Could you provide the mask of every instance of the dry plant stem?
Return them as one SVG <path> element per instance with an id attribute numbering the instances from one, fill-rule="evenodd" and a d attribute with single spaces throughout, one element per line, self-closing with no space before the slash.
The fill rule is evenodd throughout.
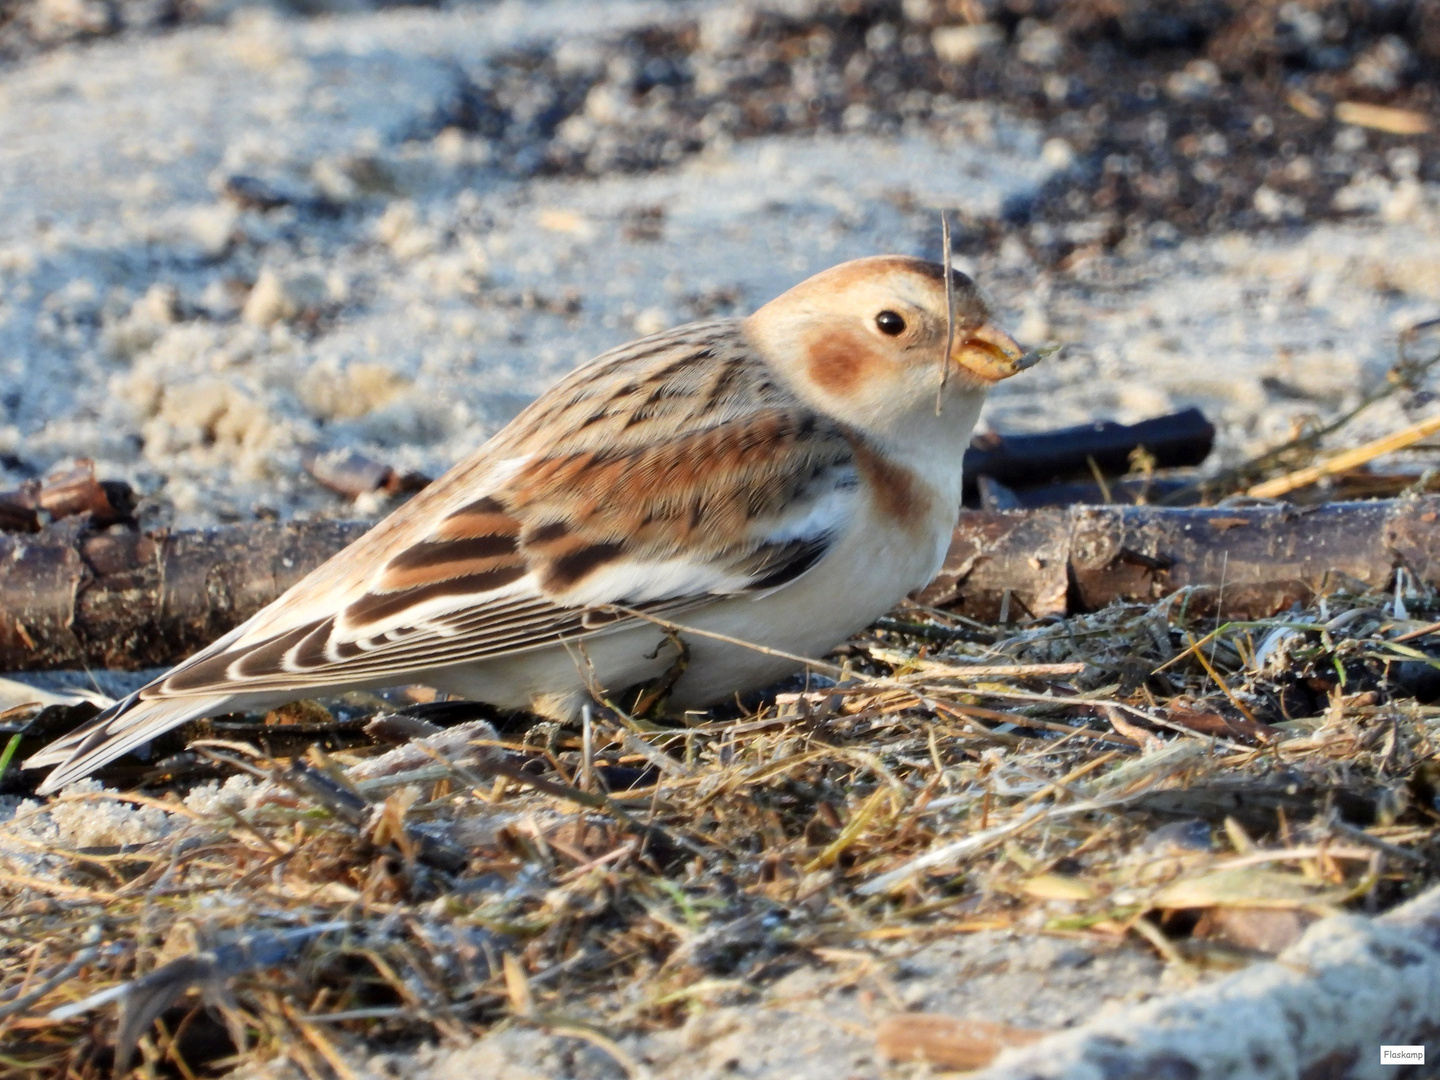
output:
<path id="1" fill-rule="evenodd" d="M 735 637 L 682 624 L 655 616 L 651 614 L 619 605 L 606 605 L 609 610 L 650 622 L 676 634 L 688 634 L 746 648 L 767 655 L 789 660 L 813 670 L 838 678 L 843 678 L 845 673 L 841 667 L 824 661 L 791 653 L 750 642 Z"/>
<path id="2" fill-rule="evenodd" d="M 1028 664 L 999 664 L 969 663 L 925 658 L 912 660 L 908 665 L 931 677 L 952 678 L 1059 678 L 1083 674 L 1087 666 L 1084 662 Z M 882 650 L 872 650 L 872 654 L 883 657 Z"/>
<path id="3" fill-rule="evenodd" d="M 341 1080 L 360 1080 L 359 1076 L 346 1062 L 340 1052 L 325 1034 L 302 1016 L 287 1002 L 281 1000 L 280 1006 L 289 1021 L 324 1060 Z"/>
<path id="4" fill-rule="evenodd" d="M 1408 345 L 1440 324 L 1440 320 L 1430 320 L 1411 326 L 1401 334 L 1399 345 L 1400 356 L 1387 382 L 1367 394 L 1351 409 L 1328 423 L 1261 454 L 1242 464 L 1174 492 L 1160 500 L 1160 505 L 1181 505 L 1193 501 L 1197 495 L 1204 493 L 1230 494 L 1248 480 L 1282 463 L 1291 455 L 1299 451 L 1313 449 L 1324 438 L 1345 426 L 1372 405 L 1391 396 L 1406 386 L 1416 384 L 1419 377 L 1440 361 L 1440 350 L 1422 360 L 1408 356 Z"/>
<path id="5" fill-rule="evenodd" d="M 935 415 L 940 416 L 942 412 L 944 393 L 948 384 L 951 351 L 954 343 L 956 300 L 952 272 L 951 232 L 947 213 L 942 209 L 941 214 L 942 236 L 942 263 L 946 289 L 947 319 L 945 348 L 940 360 L 941 373 L 935 403 Z"/>
<path id="6" fill-rule="evenodd" d="M 1297 1075 L 1365 1080 L 1391 1075 L 1393 1067 L 1379 1065 L 1379 1045 L 1435 1043 L 1440 1034 L 1440 890 L 1439 886 L 1374 921 L 1344 914 L 1318 922 L 1274 962 L 1261 964 L 1204 987 L 1159 1000 L 1094 1021 L 1021 1049 L 1006 1052 L 973 1080 L 1090 1080 L 1099 1075 L 1225 1077 L 1235 1080 L 1289 1080 Z"/>
<path id="7" fill-rule="evenodd" d="M 1433 622 L 1389 640 L 1395 643 L 1405 643 L 1440 632 L 1440 622 Z"/>
<path id="8" fill-rule="evenodd" d="M 1316 465 L 1301 469 L 1251 487 L 1245 494 L 1257 498 L 1277 498 L 1313 484 L 1328 476 L 1337 475 L 1358 467 L 1384 455 L 1409 447 L 1440 431 L 1440 416 L 1435 416 L 1350 450 L 1339 453 Z"/>
<path id="9" fill-rule="evenodd" d="M 1423 135 L 1431 130 L 1430 120 L 1424 113 L 1413 110 L 1353 101 L 1345 101 L 1335 104 L 1334 118 L 1342 123 L 1369 128 L 1397 135 Z"/>
<path id="10" fill-rule="evenodd" d="M 24 1013 L 36 1002 L 71 979 L 74 975 L 97 958 L 100 952 L 99 948 L 90 948 L 79 953 L 67 964 L 48 978 L 21 996 L 0 1006 L 0 1020 Z"/>
<path id="11" fill-rule="evenodd" d="M 1192 646 L 1196 659 L 1230 702 L 1243 716 L 1253 724 L 1257 722 L 1253 714 L 1246 704 L 1237 697 L 1226 682 L 1215 669 L 1212 660 L 1205 657 L 1203 651 L 1194 645 L 1192 640 Z"/>
<path id="12" fill-rule="evenodd" d="M 543 1027 L 552 1034 L 568 1037 L 584 1041 L 602 1051 L 623 1070 L 627 1078 L 635 1079 L 647 1074 L 613 1039 L 583 1024 L 559 1022 L 561 1023 L 546 1023 Z"/>

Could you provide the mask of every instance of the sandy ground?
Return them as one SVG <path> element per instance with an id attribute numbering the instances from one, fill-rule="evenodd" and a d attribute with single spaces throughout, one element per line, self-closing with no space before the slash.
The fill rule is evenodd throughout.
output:
<path id="1" fill-rule="evenodd" d="M 910 1008 L 1052 1031 L 1121 1008 L 1179 984 L 1162 976 L 1160 961 L 1131 948 L 1096 952 L 1093 945 L 991 932 L 982 932 L 918 948 L 885 949 L 838 959 L 830 968 L 802 967 L 767 988 L 762 1007 L 715 1004 L 695 1009 L 681 1028 L 619 1043 L 639 1075 L 700 1080 L 843 1077 L 847 1080 L 926 1075 L 931 1071 L 922 1065 L 899 1066 L 876 1058 L 874 1028 L 880 1019 Z M 624 1069 L 608 1052 L 578 1039 L 513 1028 L 492 1034 L 461 1051 L 430 1051 L 417 1057 L 382 1055 L 360 1060 L 360 1067 L 374 1077 L 403 1076 L 426 1080 L 464 1080 L 479 1073 L 501 1080 L 539 1080 L 561 1076 L 586 1080 L 626 1076 Z"/>
<path id="2" fill-rule="evenodd" d="M 403 11 L 303 22 L 244 12 L 230 25 L 53 52 L 0 72 L 0 483 L 22 479 L 81 455 L 150 496 L 152 516 L 192 525 L 256 512 L 367 514 L 381 505 L 349 506 L 301 472 L 306 451 L 349 446 L 392 465 L 436 473 L 464 455 L 566 369 L 627 338 L 713 312 L 746 312 L 810 273 L 848 257 L 886 251 L 936 253 L 936 207 L 956 208 L 973 229 L 1013 211 L 1070 166 L 1071 147 L 988 103 L 955 103 L 941 124 L 888 136 L 778 136 L 715 144 L 671 169 L 587 179 L 526 178 L 483 137 L 445 123 L 468 78 L 501 51 L 560 38 L 557 55 L 583 67 L 594 33 L 690 13 L 690 7 L 545 3 L 443 11 Z M 1440 196 L 1417 178 L 1415 155 L 1392 151 L 1390 174 L 1357 177 L 1347 196 L 1363 212 L 1344 223 L 1180 241 L 1162 226 L 1058 272 L 1039 268 L 1019 241 L 1006 240 L 967 260 L 1024 341 L 1065 343 L 1060 360 L 997 391 L 985 420 L 999 430 L 1030 430 L 1108 416 L 1130 421 L 1196 403 L 1221 423 L 1221 455 L 1231 458 L 1279 439 L 1299 416 L 1333 412 L 1382 375 L 1403 326 L 1440 313 Z M 622 105 L 593 93 L 583 112 L 608 118 Z M 265 210 L 234 193 L 246 189 L 291 204 Z"/>
<path id="3" fill-rule="evenodd" d="M 557 376 L 609 346 L 713 311 L 744 313 L 810 273 L 846 258 L 887 251 L 938 253 L 937 208 L 956 208 L 971 229 L 1002 221 L 1073 166 L 1073 148 L 996 105 L 955 103 L 942 126 L 885 134 L 776 136 L 715 144 L 669 169 L 577 179 L 525 176 L 484 137 L 447 123 L 464 81 L 504 51 L 549 41 L 568 65 L 594 65 L 593 35 L 725 6 L 550 1 L 453 10 L 398 10 L 307 22 L 243 11 L 229 24 L 58 50 L 0 70 L 0 483 L 11 484 L 83 455 L 144 493 L 149 517 L 188 526 L 256 514 L 375 515 L 382 503 L 349 504 L 312 481 L 299 466 L 306 451 L 350 446 L 394 466 L 438 473 L 482 441 Z M 1009 238 L 966 260 L 1023 341 L 1065 343 L 1061 358 L 995 392 L 985 422 L 1007 432 L 1106 418 L 1132 421 L 1195 403 L 1219 422 L 1221 460 L 1277 442 L 1305 415 L 1331 415 L 1384 375 L 1403 327 L 1440 314 L 1440 189 L 1420 181 L 1415 157 L 1395 151 L 1385 172 L 1356 177 L 1346 196 L 1357 214 L 1345 221 L 1185 240 L 1163 227 L 1049 270 Z M 766 989 L 763 1007 L 727 1005 L 723 990 L 682 1029 L 621 1046 L 655 1077 L 901 1075 L 875 1062 L 870 1028 L 876 1015 L 914 1007 L 1052 1028 L 1167 987 L 1161 965 L 1146 952 L 987 932 L 918 949 L 894 945 L 795 972 Z M 622 1076 L 609 1055 L 585 1043 L 512 1028 L 467 1048 L 351 1057 L 358 1074 L 453 1079 Z M 1353 437 L 1390 429 L 1423 395 L 1379 408 Z M 584 111 L 602 119 L 624 104 L 593 94 Z"/>

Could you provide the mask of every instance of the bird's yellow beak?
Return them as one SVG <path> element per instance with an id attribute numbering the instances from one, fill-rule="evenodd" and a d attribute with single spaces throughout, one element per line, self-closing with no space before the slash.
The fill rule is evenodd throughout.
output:
<path id="1" fill-rule="evenodd" d="M 951 352 L 952 360 L 971 374 L 987 382 L 998 382 L 1034 365 L 1043 355 L 1040 351 L 1025 352 L 1011 336 L 989 323 L 959 334 Z"/>

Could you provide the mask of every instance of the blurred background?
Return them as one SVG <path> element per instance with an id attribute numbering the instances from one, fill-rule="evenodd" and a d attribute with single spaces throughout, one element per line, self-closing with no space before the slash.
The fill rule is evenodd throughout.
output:
<path id="1" fill-rule="evenodd" d="M 984 423 L 1009 434 L 1109 418 L 1130 422 L 1197 405 L 1219 428 L 1214 467 L 1243 458 L 1350 407 L 1385 378 L 1403 328 L 1440 314 L 1440 5 L 1424 0 L 938 0 L 815 2 L 246 3 L 241 0 L 0 0 L 0 487 L 15 487 L 83 456 L 139 491 L 143 521 L 187 525 L 258 517 L 377 515 L 393 497 L 383 485 L 325 486 L 314 474 L 316 461 L 434 475 L 474 447 L 560 374 L 609 346 L 688 320 L 747 312 L 798 280 L 841 259 L 889 251 L 939 257 L 939 210 L 953 213 L 957 264 L 979 277 L 1023 342 L 1064 344 L 1057 358 L 996 392 Z M 1414 421 L 1431 397 L 1422 385 L 1378 404 L 1351 431 L 1356 440 Z"/>

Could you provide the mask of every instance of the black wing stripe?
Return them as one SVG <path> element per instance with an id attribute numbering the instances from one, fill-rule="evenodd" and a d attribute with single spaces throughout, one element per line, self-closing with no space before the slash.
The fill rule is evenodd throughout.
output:
<path id="1" fill-rule="evenodd" d="M 390 560 L 387 568 L 399 570 L 433 570 L 459 562 L 514 556 L 517 552 L 517 542 L 514 534 L 491 534 L 451 540 L 429 541 L 416 544 Z"/>
<path id="2" fill-rule="evenodd" d="M 516 537 L 511 534 L 471 537 L 453 540 L 430 540 L 416 544 L 391 560 L 378 580 L 377 589 L 384 592 L 393 592 L 422 587 L 434 582 L 484 574 L 496 571 L 515 569 L 524 572 L 526 564 L 519 552 Z"/>
<path id="3" fill-rule="evenodd" d="M 620 558 L 625 552 L 625 544 L 621 542 L 601 542 L 590 544 L 552 560 L 547 567 L 541 586 L 548 591 L 563 593 L 603 566 Z"/>
<path id="4" fill-rule="evenodd" d="M 278 636 L 258 647 L 247 650 L 234 665 L 233 677 L 244 679 L 278 673 L 289 673 L 286 661 L 291 651 L 300 647 L 317 631 L 323 635 L 327 632 L 327 624 L 332 621 L 328 619 L 302 626 Z"/>
<path id="5" fill-rule="evenodd" d="M 252 648 L 218 653 L 183 666 L 164 679 L 163 688 L 168 692 L 188 693 L 222 684 L 231 678 L 231 667 L 238 664 L 234 675 L 241 678 L 264 675 L 281 670 L 281 662 L 285 654 L 328 620 L 323 620 L 306 624 L 272 638 Z"/>
<path id="6" fill-rule="evenodd" d="M 291 662 L 294 668 L 301 671 L 317 669 L 351 659 L 365 651 L 361 643 L 334 639 L 334 621 L 333 617 L 323 621 L 297 645 L 293 652 Z"/>
<path id="7" fill-rule="evenodd" d="M 802 538 L 782 543 L 764 545 L 742 564 L 743 570 L 755 578 L 743 591 L 750 592 L 773 589 L 797 579 L 818 563 L 830 548 L 832 537 L 828 534 L 810 538 Z"/>
<path id="8" fill-rule="evenodd" d="M 503 565 L 483 572 L 432 582 L 426 585 L 394 592 L 371 592 L 349 605 L 343 613 L 343 622 L 352 627 L 389 620 L 409 609 L 434 599 L 475 596 L 504 587 L 523 577 L 528 572 L 523 565 Z"/>

